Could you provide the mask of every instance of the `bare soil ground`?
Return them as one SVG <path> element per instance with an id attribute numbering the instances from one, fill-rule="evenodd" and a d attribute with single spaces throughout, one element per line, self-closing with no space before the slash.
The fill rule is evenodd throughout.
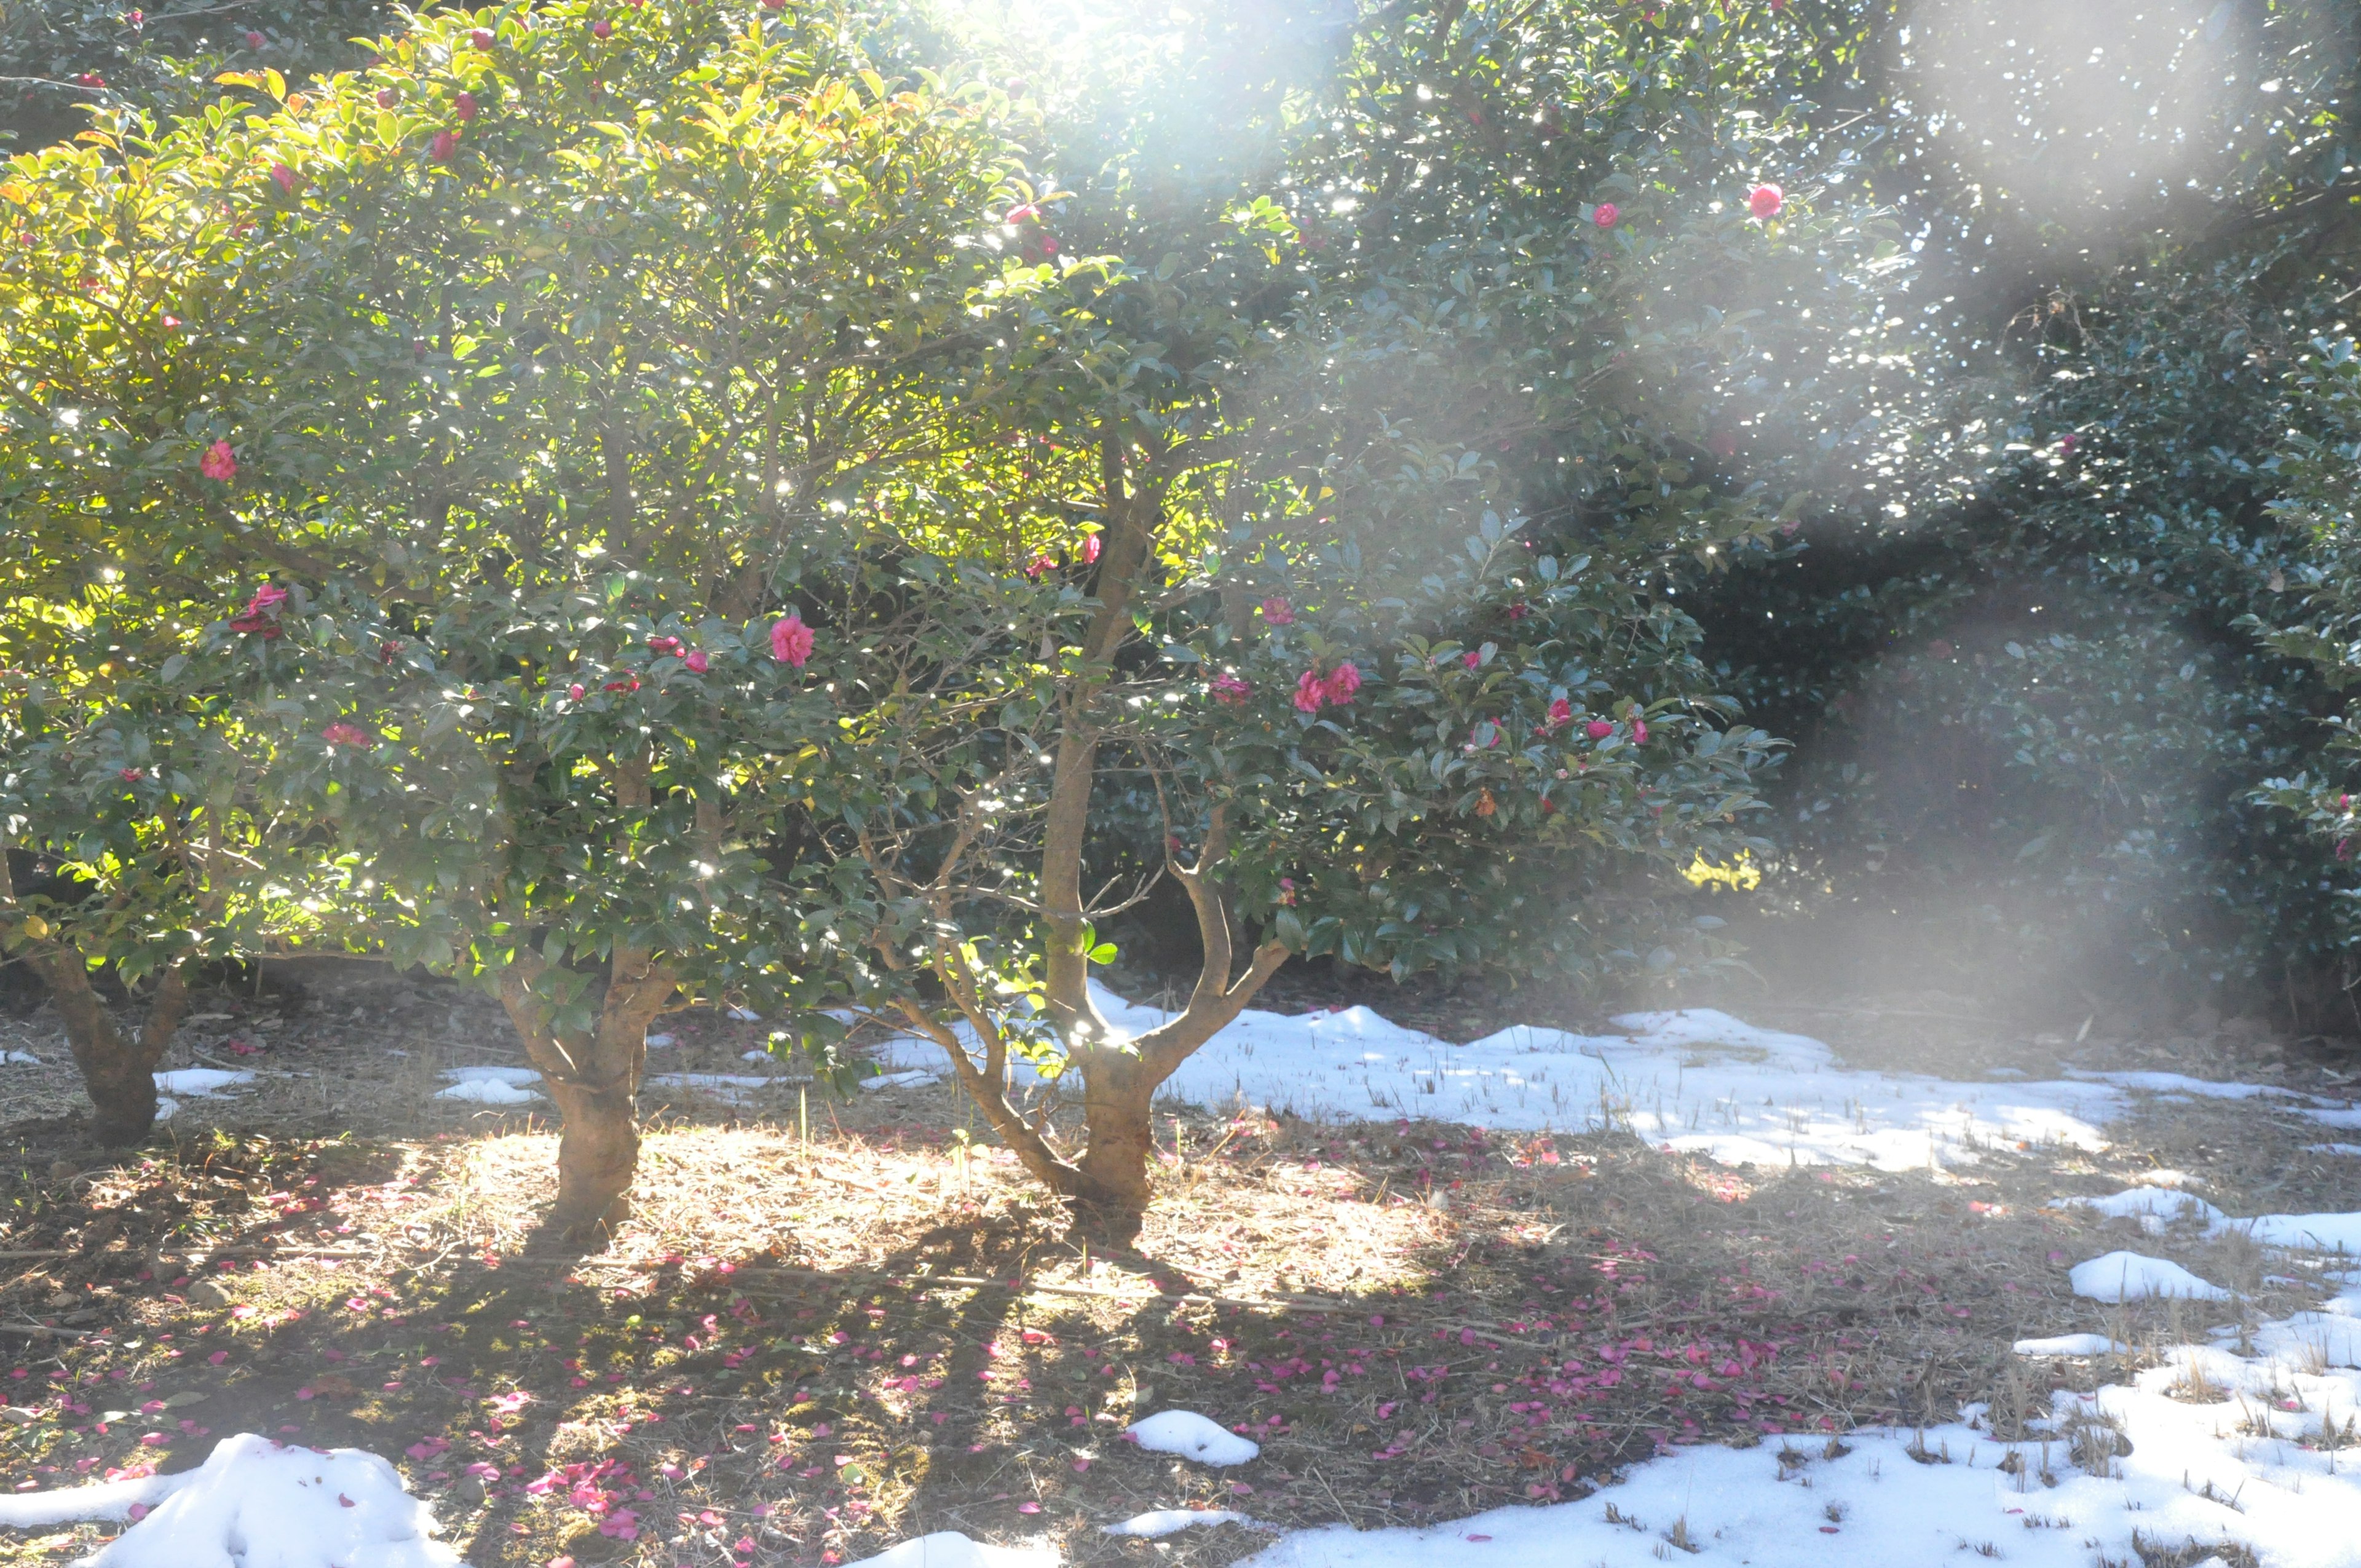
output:
<path id="1" fill-rule="evenodd" d="M 2055 1201 L 2172 1169 L 2231 1213 L 2361 1208 L 2361 1159 L 2310 1151 L 2321 1130 L 2267 1104 L 2145 1096 L 2106 1152 L 1992 1147 L 1972 1166 L 1910 1173 L 1720 1167 L 1657 1151 L 1621 1132 L 1514 1136 L 1430 1123 L 1323 1124 L 1182 1107 L 1161 1122 L 1161 1190 L 1136 1252 L 1093 1254 L 942 1085 L 838 1096 L 785 1076 L 727 1104 L 692 1089 L 653 1096 L 638 1212 L 609 1250 L 588 1259 L 543 1255 L 529 1245 L 552 1186 L 553 1135 L 537 1115 L 434 1100 L 444 1067 L 521 1060 L 498 1011 L 446 987 L 358 970 L 205 1001 L 168 1063 L 258 1070 L 238 1098 L 190 1099 L 144 1151 L 104 1157 L 81 1146 L 72 1078 L 48 1014 L 0 1020 L 0 1044 L 49 1063 L 0 1067 L 0 1483 L 49 1485 L 200 1461 L 219 1436 L 247 1430 L 394 1457 L 471 1564 L 831 1564 L 931 1529 L 1059 1542 L 1070 1562 L 1232 1563 L 1270 1538 L 1232 1524 L 1148 1542 L 1104 1537 L 1099 1527 L 1151 1508 L 1227 1506 L 1269 1525 L 1425 1523 L 1509 1502 L 1577 1497 L 1621 1466 L 1685 1442 L 1820 1443 L 1857 1424 L 1949 1419 L 1963 1400 L 1990 1400 L 2003 1435 L 2057 1386 L 2087 1387 L 2213 1323 L 2286 1315 L 2319 1295 L 2235 1238 L 2136 1234 Z M 1752 1014 L 1828 1039 L 1858 1064 L 1979 1077 L 2080 1066 L 2165 1069 L 2350 1095 L 2349 1079 L 2314 1047 L 2220 1025 L 2158 1038 L 2016 1037 L 1938 998 L 1907 1008 L 1861 1002 Z M 2231 1306 L 2102 1308 L 2070 1295 L 2067 1263 L 2133 1244 L 2234 1288 Z M 1549 1015 L 1524 998 L 1339 994 L 1290 979 L 1281 1006 L 1356 1001 L 1455 1038 Z M 1202 1410 L 1263 1445 L 1248 1465 L 1213 1471 L 1139 1451 L 1118 1434 L 1143 1413 Z M 695 1013 L 665 1020 L 655 1071 L 753 1075 L 762 1025 Z M 2133 1347 L 2125 1357 L 2028 1365 L 2014 1338 L 2099 1330 Z M 0 1540 L 0 1563 L 49 1562 L 91 1551 L 101 1530 Z"/>

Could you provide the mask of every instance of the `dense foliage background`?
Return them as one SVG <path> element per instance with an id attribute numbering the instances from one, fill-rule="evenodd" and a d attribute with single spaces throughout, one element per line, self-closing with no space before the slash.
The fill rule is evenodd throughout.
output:
<path id="1" fill-rule="evenodd" d="M 941 590 L 830 535 L 731 534 L 691 433 L 712 412 L 677 375 L 624 373 L 575 425 L 469 386 L 467 367 L 548 359 L 526 302 L 455 326 L 443 266 L 501 290 L 491 207 L 527 193 L 555 252 L 613 239 L 559 233 L 588 177 L 567 147 L 610 113 L 665 114 L 666 73 L 751 24 L 827 40 L 811 68 L 971 94 L 999 137 L 957 219 L 1030 280 L 1022 354 L 910 343 L 977 394 L 865 441 L 847 425 L 807 453 L 813 515 L 893 516 L 928 560 L 987 564 L 1006 584 L 961 603 L 1036 641 L 1092 589 L 1080 553 L 1108 527 L 1089 432 L 1126 431 L 1160 500 L 1157 556 L 1169 588 L 1122 680 L 1150 704 L 1227 668 L 1275 702 L 1279 672 L 1238 662 L 1268 597 L 1304 608 L 1297 650 L 1314 665 L 1439 647 L 1498 688 L 1434 694 L 1467 732 L 1374 736 L 1412 681 L 1372 685 L 1361 757 L 1282 747 L 1270 779 L 1354 769 L 1372 816 L 1318 830 L 1271 792 L 1241 916 L 1311 951 L 1410 970 L 1543 968 L 1596 986 L 1698 979 L 1729 917 L 1769 982 L 1927 984 L 2036 1012 L 2267 1008 L 2307 1027 L 2348 1027 L 2357 942 L 2345 718 L 2351 631 L 2355 16 L 2311 0 L 1631 5 L 1233 1 L 1159 14 L 1010 4 L 785 8 L 656 0 L 540 7 L 544 29 L 666 29 L 675 55 L 583 53 L 488 80 L 487 99 L 525 93 L 501 185 L 401 176 L 423 203 L 338 242 L 374 249 L 373 302 L 340 299 L 315 253 L 257 247 L 288 269 L 221 316 L 248 323 L 236 350 L 172 360 L 186 449 L 142 455 L 186 471 L 236 421 L 186 422 L 203 383 L 266 373 L 272 343 L 389 355 L 306 389 L 348 411 L 240 457 L 312 536 L 299 555 L 197 558 L 119 537 L 126 588 L 97 593 L 88 516 L 28 477 L 60 437 L 20 346 L 8 542 L 20 591 L 5 657 L 81 704 L 18 708 L 12 744 L 54 760 L 126 711 L 200 713 L 224 688 L 115 696 L 88 634 L 199 653 L 266 571 L 377 574 L 371 613 L 511 676 L 583 653 L 585 618 L 611 627 L 610 588 L 524 570 L 544 517 L 612 484 L 591 454 L 626 400 L 649 444 L 645 583 L 627 593 L 641 641 L 718 614 L 761 656 L 755 619 L 795 605 L 845 626 Z M 353 0 L 257 0 L 145 16 L 96 5 L 0 6 L 16 146 L 69 136 L 91 109 L 161 126 L 226 91 L 249 108 L 325 71 L 370 93 L 444 69 L 349 41 L 414 24 Z M 1726 794 L 1677 783 L 1687 760 L 1583 803 L 1591 843 L 1621 850 L 1567 874 L 1545 746 L 1512 793 L 1476 759 L 1559 698 L 1670 740 L 1731 733 L 1745 756 Z M 1156 880 L 1168 764 L 1228 742 L 1144 729 L 1109 753 L 1092 872 L 1109 884 Z M 289 939 L 357 908 L 335 876 L 255 869 L 214 893 L 177 862 L 174 896 L 238 910 L 192 953 Z M 797 797 L 749 813 L 750 878 L 802 866 L 757 899 L 871 909 Z M 257 729 L 216 797 L 241 835 L 330 778 L 319 758 L 291 785 Z M 407 433 L 437 403 L 497 410 L 423 517 Z M 371 908 L 357 929 L 444 962 L 475 938 L 434 897 Z M 533 648 L 494 646 L 453 608 L 497 583 L 524 595 Z M 547 494 L 464 521 L 472 495 L 535 449 L 560 455 Z M 688 971 L 776 991 L 778 954 L 747 968 L 698 937 Z M 715 768 L 779 742 L 680 712 Z M 91 954 L 148 964 L 154 919 L 116 911 Z M 1478 810 L 1482 830 L 1394 845 L 1405 812 Z M 186 537 L 202 542 L 225 497 L 191 488 Z M 713 316 L 625 327 L 683 345 Z M 1375 781 L 1408 764 L 1427 768 L 1431 800 Z M 341 197 L 250 187 L 271 213 Z M 757 555 L 789 575 L 723 587 Z M 1579 589 L 1529 594 L 1542 560 Z M 1013 711 L 985 750 L 1032 744 Z M 20 287 L 71 289 L 63 262 Z M 516 5 L 465 22 L 524 27 Z"/>

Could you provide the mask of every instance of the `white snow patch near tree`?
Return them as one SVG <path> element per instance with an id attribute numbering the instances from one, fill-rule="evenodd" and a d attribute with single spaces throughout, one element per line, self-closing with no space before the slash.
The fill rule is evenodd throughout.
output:
<path id="1" fill-rule="evenodd" d="M 1060 1558 L 1056 1549 L 1047 1544 L 1016 1547 L 999 1546 L 978 1542 L 958 1531 L 941 1531 L 913 1539 L 854 1564 L 851 1568 L 1058 1568 Z"/>
<path id="2" fill-rule="evenodd" d="M 84 1562 L 92 1568 L 456 1568 L 461 1561 L 450 1548 L 431 1539 L 437 1526 L 428 1507 L 407 1494 L 398 1472 L 380 1456 L 351 1449 L 323 1451 L 284 1446 L 252 1433 L 222 1440 L 202 1467 L 176 1475 L 53 1491 L 0 1496 L 0 1527 L 31 1529 L 82 1520 L 136 1520 L 127 1530 Z"/>
<path id="3" fill-rule="evenodd" d="M 1126 1435 L 1147 1451 L 1175 1454 L 1210 1465 L 1225 1466 L 1246 1463 L 1259 1454 L 1259 1445 L 1198 1413 L 1181 1410 L 1169 1410 L 1151 1415 L 1127 1428 Z"/>
<path id="4" fill-rule="evenodd" d="M 2022 1339 L 2015 1342 L 2012 1348 L 2015 1354 L 2036 1357 L 2082 1357 L 2124 1353 L 2126 1347 L 2103 1334 L 2082 1332 L 2043 1338 Z"/>
<path id="5" fill-rule="evenodd" d="M 2198 1277 L 2176 1263 L 2121 1250 L 2072 1266 L 2069 1277 L 2076 1295 L 2109 1303 L 2168 1298 L 2210 1300 L 2228 1299 L 2229 1292 Z"/>
<path id="6" fill-rule="evenodd" d="M 443 1069 L 442 1076 L 450 1081 L 449 1086 L 437 1091 L 434 1098 L 487 1104 L 520 1104 L 541 1098 L 529 1086 L 542 1081 L 540 1073 L 529 1068 L 500 1066 L 467 1066 Z"/>
<path id="7" fill-rule="evenodd" d="M 252 1071 L 203 1068 L 170 1070 L 152 1074 L 158 1091 L 165 1094 L 198 1097 L 208 1096 L 224 1089 L 251 1082 L 256 1076 Z"/>
<path id="8" fill-rule="evenodd" d="M 1112 1536 L 1158 1540 L 1192 1527 L 1215 1525 L 1225 1522 L 1256 1523 L 1244 1515 L 1229 1509 L 1202 1509 L 1169 1508 L 1144 1512 L 1128 1519 L 1103 1527 L 1103 1533 Z"/>

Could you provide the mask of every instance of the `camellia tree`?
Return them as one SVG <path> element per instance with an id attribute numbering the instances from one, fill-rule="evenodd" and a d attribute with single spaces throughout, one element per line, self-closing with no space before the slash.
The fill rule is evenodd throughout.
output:
<path id="1" fill-rule="evenodd" d="M 121 145 L 100 132 L 93 140 L 16 159 L 0 179 L 0 215 L 9 239 L 0 286 L 0 492 L 10 543 L 0 587 L 0 949 L 38 973 L 52 994 L 96 1111 L 95 1132 L 109 1142 L 144 1137 L 158 1109 L 152 1070 L 182 1017 L 192 966 L 249 958 L 269 945 L 317 928 L 321 895 L 339 875 L 307 837 L 310 817 L 270 787 L 277 759 L 252 666 L 204 653 L 196 643 L 219 596 L 288 554 L 227 509 L 237 466 L 222 409 L 242 334 L 242 238 L 222 210 L 190 181 L 185 159 L 119 162 Z M 101 983 L 118 983 L 142 1003 L 142 1021 L 124 1027 Z"/>
<path id="2" fill-rule="evenodd" d="M 775 997 L 791 973 L 777 938 L 788 885 L 763 859 L 787 806 L 756 789 L 760 767 L 810 723 L 811 631 L 787 601 L 779 563 L 842 525 L 869 475 L 948 462 L 953 447 L 983 441 L 1039 325 L 1041 269 L 981 242 L 1020 195 L 993 94 L 884 81 L 824 21 L 706 4 L 614 11 L 588 5 L 429 16 L 380 44 L 373 65 L 296 93 L 266 71 L 225 78 L 250 95 L 166 126 L 121 118 L 101 132 L 120 160 L 94 170 L 47 154 L 23 178 L 194 189 L 181 221 L 231 238 L 205 280 L 237 300 L 236 378 L 204 411 L 222 445 L 171 450 L 210 482 L 218 536 L 244 549 L 248 573 L 189 634 L 195 652 L 249 669 L 269 695 L 247 715 L 276 745 L 272 784 L 357 872 L 335 901 L 348 938 L 492 988 L 564 1114 L 555 1227 L 589 1235 L 619 1218 L 635 1164 L 645 1028 L 661 1010 L 700 996 Z"/>
<path id="3" fill-rule="evenodd" d="M 181 218 L 224 246 L 203 277 L 238 310 L 229 376 L 150 449 L 207 483 L 214 604 L 183 641 L 269 691 L 244 717 L 272 740 L 270 788 L 316 821 L 349 933 L 494 988 L 566 1116 L 555 1223 L 575 1235 L 612 1224 L 631 1179 L 645 1026 L 661 1008 L 698 996 L 865 1013 L 929 1036 L 1027 1167 L 1115 1234 L 1135 1230 L 1148 1198 L 1150 1097 L 1292 952 L 1378 965 L 1613 968 L 1643 930 L 1645 872 L 1741 848 L 1765 739 L 1726 719 L 1686 616 L 1651 587 L 1672 558 L 1715 559 L 1778 525 L 1768 494 L 1718 482 L 1711 458 L 1720 381 L 1765 343 L 1752 297 L 1879 252 L 1873 234 L 1786 210 L 1730 82 L 1745 60 L 1689 37 L 1552 12 L 1470 50 L 1450 22 L 1413 17 L 1304 69 L 1345 122 L 1239 122 L 1275 148 L 1167 180 L 1137 94 L 1034 124 L 996 91 L 878 73 L 834 18 L 758 6 L 577 5 L 422 17 L 363 71 L 297 94 L 264 73 L 233 80 L 250 95 L 169 126 L 115 121 L 103 167 L 47 154 L 19 178 L 192 191 Z M 1170 875 L 1196 910 L 1203 965 L 1183 1012 L 1139 1040 L 1114 1032 L 1091 998 L 1100 923 L 1148 878 Z M 1086 1144 L 1017 1114 L 1004 1077 L 1013 1056 L 1082 1079 Z M 1499 126 L 1495 159 L 1431 183 L 1422 170 L 1464 128 Z M 1599 82 L 1595 116 L 1567 120 L 1568 81 Z M 1718 106 L 1705 120 L 1676 112 L 1683 82 Z"/>

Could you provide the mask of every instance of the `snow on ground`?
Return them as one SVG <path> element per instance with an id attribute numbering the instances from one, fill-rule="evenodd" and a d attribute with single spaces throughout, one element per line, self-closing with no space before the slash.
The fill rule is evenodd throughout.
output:
<path id="1" fill-rule="evenodd" d="M 1122 1521 L 1103 1526 L 1103 1533 L 1112 1536 L 1148 1539 L 1159 1539 L 1192 1527 L 1214 1525 L 1226 1522 L 1253 1523 L 1246 1516 L 1229 1509 L 1193 1509 L 1172 1508 L 1148 1511 Z"/>
<path id="2" fill-rule="evenodd" d="M 541 1081 L 541 1074 L 528 1068 L 500 1066 L 467 1066 L 443 1069 L 442 1076 L 451 1081 L 447 1087 L 436 1091 L 435 1098 L 489 1104 L 520 1104 L 541 1098 L 530 1086 Z"/>
<path id="3" fill-rule="evenodd" d="M 0 1496 L 0 1527 L 30 1529 L 82 1520 L 132 1520 L 131 1527 L 87 1561 L 90 1568 L 454 1568 L 460 1561 L 449 1548 L 431 1539 L 436 1526 L 428 1507 L 408 1495 L 397 1471 L 380 1456 L 351 1449 L 319 1451 L 285 1445 L 246 1433 L 221 1441 L 202 1467 L 176 1475 L 51 1491 Z"/>
<path id="4" fill-rule="evenodd" d="M 2075 1295 L 2108 1303 L 2173 1298 L 2205 1300 L 2224 1300 L 2230 1292 L 2198 1277 L 2178 1264 L 2121 1249 L 2075 1266 L 2069 1272 Z"/>
<path id="5" fill-rule="evenodd" d="M 2246 1356 L 2217 1344 L 2178 1346 L 2158 1365 L 2089 1396 L 2059 1391 L 2046 1440 L 2001 1444 L 1975 1420 L 1923 1433 L 1852 1432 L 1840 1446 L 1691 1447 L 1634 1467 L 1624 1480 L 1579 1503 L 1504 1509 L 1423 1530 L 1331 1528 L 1291 1534 L 1249 1561 L 1255 1568 L 1631 1568 L 1686 1558 L 1769 1568 L 1948 1563 L 1962 1552 L 2043 1568 L 2139 1561 L 2131 1542 L 2244 1544 L 2266 1568 L 2361 1568 L 2361 1465 L 2318 1439 L 2361 1410 L 2361 1277 L 2323 1309 L 2256 1327 Z M 1343 1118 L 1428 1116 L 1506 1129 L 1628 1128 L 1661 1145 L 1730 1163 L 1859 1163 L 1893 1170 L 1974 1158 L 1975 1145 L 2001 1140 L 2097 1148 L 2131 1092 L 2272 1102 L 2333 1127 L 2361 1127 L 2361 1107 L 2322 1104 L 2282 1089 L 2152 1073 L 2082 1073 L 2059 1081 L 1962 1082 L 1845 1069 L 1819 1041 L 1752 1027 L 1713 1010 L 1626 1014 L 1609 1036 L 1519 1027 L 1456 1047 L 1356 1008 L 1296 1018 L 1249 1010 L 1184 1064 L 1166 1092 L 1209 1106 L 1244 1104 Z M 2241 1231 L 2272 1249 L 2361 1253 L 2361 1214 L 2231 1216 L 2180 1187 L 2200 1183 L 2159 1171 L 2128 1192 L 2079 1201 L 2150 1230 Z M 2229 1294 L 2169 1261 L 2118 1251 L 2073 1268 L 2077 1291 L 2109 1300 L 2164 1295 L 2207 1302 Z M 2016 1343 L 2027 1357 L 2120 1354 L 2104 1335 L 2072 1334 Z M 892 1068 L 940 1070 L 939 1047 L 906 1036 L 881 1053 Z M 1099 992 L 1101 1009 L 1119 1029 L 1144 1033 L 1166 1015 Z"/>
<path id="6" fill-rule="evenodd" d="M 1257 1444 L 1200 1414 L 1178 1409 L 1154 1413 L 1128 1428 L 1125 1435 L 1146 1451 L 1175 1454 L 1216 1467 L 1245 1464 L 1260 1454 Z"/>
<path id="7" fill-rule="evenodd" d="M 1624 1014 L 1614 1021 L 1626 1034 L 1591 1036 L 1517 1025 L 1462 1047 L 1398 1025 L 1361 1006 L 1297 1017 L 1248 1009 L 1181 1065 L 1164 1092 L 1210 1107 L 1239 1103 L 1343 1118 L 1439 1117 L 1495 1128 L 1578 1130 L 1623 1126 L 1659 1144 L 1730 1163 L 1858 1163 L 1895 1170 L 1973 1159 L 1975 1144 L 2000 1141 L 2103 1147 L 2103 1125 L 2127 1108 L 2126 1091 L 2165 1089 L 2231 1098 L 2283 1097 L 2288 1091 L 2158 1074 L 2095 1074 L 2056 1081 L 1965 1082 L 1842 1069 L 1826 1045 L 1806 1036 L 1759 1029 L 1713 1009 Z M 878 1052 L 889 1069 L 942 1070 L 942 1048 L 917 1036 L 898 1036 Z M 1145 1033 L 1169 1015 L 1095 989 L 1101 1011 L 1121 1031 Z M 2322 1109 L 2312 1114 L 2361 1125 L 2361 1110 Z"/>
<path id="8" fill-rule="evenodd" d="M 2123 1354 L 2127 1347 L 2102 1334 L 2081 1332 L 2042 1338 L 2018 1340 L 2012 1344 L 2015 1354 L 2037 1357 L 2081 1357 Z"/>
<path id="9" fill-rule="evenodd" d="M 157 1090 L 161 1093 L 184 1096 L 208 1096 L 223 1089 L 251 1082 L 257 1074 L 247 1070 L 193 1068 L 152 1074 Z"/>

